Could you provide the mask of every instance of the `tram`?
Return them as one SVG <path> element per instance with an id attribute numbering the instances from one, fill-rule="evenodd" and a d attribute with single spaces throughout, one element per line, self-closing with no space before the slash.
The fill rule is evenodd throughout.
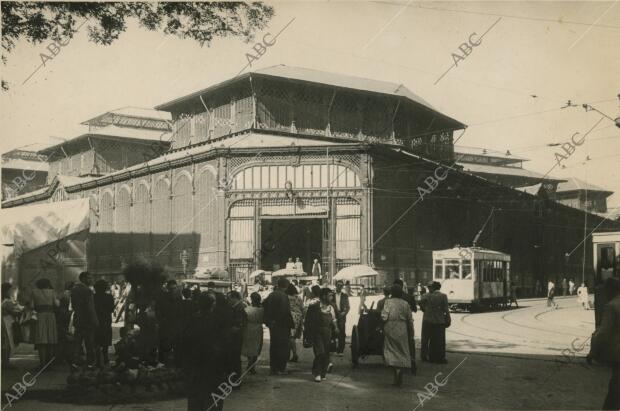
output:
<path id="1" fill-rule="evenodd" d="M 510 274 L 510 255 L 501 252 L 479 247 L 456 247 L 451 249 L 433 251 L 433 279 L 442 284 L 441 291 L 447 295 L 450 306 L 454 309 L 464 309 L 471 312 L 486 308 L 506 308 L 511 299 Z"/>
<path id="2" fill-rule="evenodd" d="M 594 294 L 595 324 L 597 328 L 602 320 L 602 314 L 608 297 L 604 284 L 608 278 L 620 278 L 620 231 L 614 232 L 597 232 L 592 234 L 593 252 L 594 284 L 591 284 L 587 284 L 590 289 L 594 285 Z"/>

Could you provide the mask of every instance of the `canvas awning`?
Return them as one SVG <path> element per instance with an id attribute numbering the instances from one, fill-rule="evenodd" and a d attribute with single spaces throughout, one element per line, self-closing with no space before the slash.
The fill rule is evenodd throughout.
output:
<path id="1" fill-rule="evenodd" d="M 2 226 L 1 232 L 2 244 L 13 248 L 13 252 L 20 255 L 26 252 L 46 245 L 68 236 L 90 228 L 90 212 L 89 199 L 73 200 L 9 208 L 0 210 L 0 219 Z"/>
<path id="2" fill-rule="evenodd" d="M 351 281 L 363 277 L 370 277 L 377 276 L 378 272 L 372 268 L 368 266 L 364 265 L 351 265 L 353 266 L 346 267 L 342 269 L 334 276 L 333 280 L 336 281 L 340 280 L 345 281 Z"/>

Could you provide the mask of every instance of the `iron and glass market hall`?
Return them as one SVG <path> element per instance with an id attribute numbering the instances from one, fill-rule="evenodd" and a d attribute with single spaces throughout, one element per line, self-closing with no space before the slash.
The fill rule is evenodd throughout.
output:
<path id="1" fill-rule="evenodd" d="M 475 244 L 511 255 L 511 280 L 526 293 L 531 293 L 537 280 L 543 283 L 551 276 L 580 278 L 584 262 L 588 278 L 593 280 L 591 239 L 584 240 L 584 220 L 587 232 L 618 229 L 618 223 L 554 202 L 552 188 L 533 194 L 499 184 L 463 170 L 455 158 L 453 141 L 467 126 L 442 113 L 402 85 L 287 66 L 276 66 L 244 74 L 148 110 L 116 110 L 87 121 L 89 133 L 42 151 L 50 163 L 47 186 L 4 201 L 2 207 L 35 207 L 78 219 L 78 210 L 84 210 L 84 224 L 69 224 L 73 230 L 52 230 L 62 244 L 55 253 L 63 257 L 54 261 L 45 258 L 45 247 L 23 248 L 13 261 L 22 282 L 43 270 L 58 288 L 85 269 L 98 276 L 117 277 L 125 265 L 142 257 L 163 264 L 170 276 L 184 276 L 224 269 L 234 281 L 246 277 L 256 269 L 271 271 L 284 267 L 289 257 L 300 258 L 305 271 L 310 273 L 315 259 L 328 279 L 343 267 L 358 264 L 373 266 L 380 274 L 377 285 L 401 276 L 410 284 L 432 280 L 432 251 Z M 586 247 L 587 251 L 569 253 L 576 247 Z"/>

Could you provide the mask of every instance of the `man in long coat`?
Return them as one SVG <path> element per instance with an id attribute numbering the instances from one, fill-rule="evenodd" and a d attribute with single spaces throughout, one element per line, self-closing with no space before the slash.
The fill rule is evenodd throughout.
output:
<path id="1" fill-rule="evenodd" d="M 286 290 L 290 282 L 286 278 L 282 277 L 278 279 L 277 287 L 265 300 L 263 304 L 264 308 L 264 321 L 270 332 L 270 368 L 271 374 L 286 375 L 286 366 L 290 348 L 289 344 L 290 330 L 295 327 L 291 313 L 289 299 Z"/>

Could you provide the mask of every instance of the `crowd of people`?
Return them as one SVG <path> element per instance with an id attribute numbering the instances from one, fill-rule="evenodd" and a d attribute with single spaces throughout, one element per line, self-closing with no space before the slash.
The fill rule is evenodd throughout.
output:
<path id="1" fill-rule="evenodd" d="M 269 361 L 270 375 L 287 375 L 287 363 L 299 361 L 299 339 L 303 348 L 312 348 L 314 358 L 311 368 L 313 379 L 317 384 L 325 380 L 334 367 L 330 355 L 342 356 L 345 348 L 347 319 L 350 309 L 350 284 L 337 281 L 334 289 L 313 283 L 301 288 L 296 282 L 280 276 L 273 290 L 264 299 L 257 291 L 246 295 L 236 290 L 223 293 L 216 290 L 214 283 L 208 283 L 205 290 L 184 288 L 171 279 L 156 286 L 145 300 L 140 298 L 141 285 L 127 296 L 124 326 L 115 347 L 114 368 L 134 368 L 140 364 L 181 368 L 186 379 L 189 410 L 223 409 L 224 398 L 213 394 L 227 380 L 235 390 L 241 389 L 244 374 L 257 374 L 256 364 L 263 348 L 263 326 L 267 326 L 270 338 Z M 110 367 L 109 348 L 112 344 L 112 321 L 115 304 L 114 291 L 104 279 L 94 282 L 91 273 L 82 272 L 78 284 L 71 284 L 58 299 L 49 280 L 39 279 L 26 307 L 16 303 L 13 287 L 9 283 L 2 284 L 2 365 L 8 367 L 11 351 L 20 337 L 19 319 L 27 311 L 34 313 L 33 341 L 38 349 L 41 367 L 46 366 L 55 358 L 84 369 Z M 402 386 L 404 371 L 416 372 L 413 314 L 419 307 L 423 312 L 420 357 L 423 362 L 446 364 L 446 328 L 450 327 L 451 319 L 447 296 L 443 293 L 439 282 L 430 282 L 426 288 L 418 284 L 410 294 L 403 280 L 397 279 L 392 285 L 384 288 L 384 297 L 369 309 L 363 300 L 359 302 L 362 312 L 374 310 L 381 314 L 383 338 L 383 361 L 393 371 L 393 385 Z M 606 357 L 612 364 L 613 375 L 609 387 L 608 404 L 618 404 L 617 389 L 620 382 L 618 329 L 620 288 L 615 282 L 603 315 L 603 323 L 593 337 L 591 358 Z M 609 349 L 608 339 L 616 341 L 615 348 Z"/>
<path id="2" fill-rule="evenodd" d="M 85 353 L 87 364 L 94 366 L 101 366 L 109 364 L 108 352 L 112 342 L 112 314 L 115 308 L 115 301 L 110 291 L 110 287 L 106 280 L 99 280 L 93 284 L 92 276 L 87 272 L 80 274 L 78 283 L 69 283 L 61 294 L 57 295 L 49 279 L 43 278 L 37 281 L 25 305 L 20 305 L 17 301 L 15 288 L 9 283 L 2 284 L 3 345 L 2 344 L 3 367 L 12 367 L 9 361 L 12 350 L 21 342 L 33 343 L 39 354 L 39 368 L 51 367 L 59 363 L 78 364 L 81 356 Z"/>

